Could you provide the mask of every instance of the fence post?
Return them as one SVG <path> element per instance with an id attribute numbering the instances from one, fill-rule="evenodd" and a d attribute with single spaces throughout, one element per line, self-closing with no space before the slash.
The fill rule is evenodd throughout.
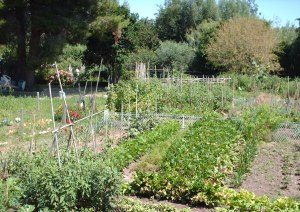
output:
<path id="1" fill-rule="evenodd" d="M 38 112 L 40 112 L 40 94 L 41 93 L 37 92 L 37 100 Z"/>
<path id="2" fill-rule="evenodd" d="M 136 85 L 136 102 L 135 107 L 136 119 L 138 116 L 138 85 Z"/>
<path id="3" fill-rule="evenodd" d="M 124 120 L 124 105 L 122 100 L 121 105 L 121 122 L 125 121 Z"/>
<path id="4" fill-rule="evenodd" d="M 109 114 L 109 110 L 105 110 L 104 113 L 104 117 L 103 117 L 105 125 L 105 141 L 107 144 L 108 138 L 108 124 Z"/>
<path id="5" fill-rule="evenodd" d="M 37 149 L 36 145 L 35 134 L 36 134 L 35 132 L 36 116 L 34 112 L 33 114 L 33 118 L 32 133 L 32 137 L 30 145 L 30 150 L 29 148 L 30 154 L 31 154 L 36 151 L 36 147 Z M 34 148 L 34 152 L 33 150 Z"/>
<path id="6" fill-rule="evenodd" d="M 184 129 L 185 129 L 185 116 L 182 116 L 182 123 L 181 128 Z"/>
<path id="7" fill-rule="evenodd" d="M 180 91 L 182 92 L 183 87 L 182 74 L 181 72 L 180 79 Z"/>
<path id="8" fill-rule="evenodd" d="M 224 109 L 224 84 L 220 85 L 222 86 L 222 109 Z"/>
<path id="9" fill-rule="evenodd" d="M 75 137 L 73 125 L 70 125 L 70 133 L 72 134 L 70 134 L 73 141 L 73 143 L 78 163 L 79 161 L 79 157 L 77 143 L 76 137 Z M 60 73 L 58 69 L 57 63 L 55 62 L 56 73 L 58 80 L 60 88 L 60 90 L 63 94 L 64 93 L 60 77 Z M 68 121 L 72 121 L 71 120 L 67 104 L 66 97 L 67 96 L 63 95 L 63 102 L 66 109 L 66 113 L 68 120 Z"/>
<path id="10" fill-rule="evenodd" d="M 19 134 L 21 138 L 22 142 L 23 141 L 24 131 L 24 112 L 23 107 L 20 111 L 20 117 L 19 130 Z"/>
<path id="11" fill-rule="evenodd" d="M 156 95 L 155 102 L 155 112 L 157 115 L 158 111 L 158 104 L 157 106 L 158 99 Z"/>

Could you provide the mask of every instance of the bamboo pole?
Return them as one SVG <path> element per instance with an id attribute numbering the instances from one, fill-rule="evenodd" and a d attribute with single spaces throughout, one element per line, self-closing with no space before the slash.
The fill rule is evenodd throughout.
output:
<path id="1" fill-rule="evenodd" d="M 136 119 L 138 116 L 138 85 L 136 85 L 136 100 L 135 105 Z"/>
<path id="2" fill-rule="evenodd" d="M 73 125 L 70 125 L 70 131 L 74 147 L 76 156 L 79 163 L 79 158 L 78 151 L 77 142 L 75 137 Z M 56 72 L 60 88 L 61 92 L 64 93 L 60 77 L 60 75 L 57 65 L 56 61 L 55 64 Z M 71 120 L 67 104 L 66 97 L 67 96 L 63 95 L 63 99 L 64 105 L 66 109 L 67 114 L 67 118 L 70 124 L 71 122 Z"/>
<path id="3" fill-rule="evenodd" d="M 58 162 L 60 169 L 61 167 L 60 150 L 59 148 L 58 137 L 58 131 L 56 131 L 55 132 L 56 128 L 54 112 L 53 99 L 52 94 L 51 83 L 48 84 L 49 88 L 49 92 L 51 107 L 51 114 L 53 126 L 54 134 L 54 145 L 56 146 Z"/>
<path id="4" fill-rule="evenodd" d="M 93 95 L 92 110 L 92 114 L 94 114 L 96 110 L 96 95 L 98 91 L 98 88 L 101 75 L 103 60 L 102 58 L 101 61 L 101 62 L 100 66 L 97 80 L 96 87 L 95 91 Z M 93 120 L 93 116 L 90 116 L 90 127 L 92 139 L 93 146 L 94 148 L 94 152 L 96 152 L 96 139 L 94 127 Z"/>
<path id="5" fill-rule="evenodd" d="M 32 132 L 32 136 L 30 145 L 30 149 L 29 150 L 31 155 L 33 153 L 33 149 L 34 149 L 35 150 L 36 150 L 36 146 L 35 135 L 35 128 L 36 116 L 33 112 L 33 119 Z M 33 147 L 34 144 L 35 147 L 33 148 Z"/>

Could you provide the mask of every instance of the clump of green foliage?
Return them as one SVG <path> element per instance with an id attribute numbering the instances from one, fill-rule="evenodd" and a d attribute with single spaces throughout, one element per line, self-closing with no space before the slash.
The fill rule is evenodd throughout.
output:
<path id="1" fill-rule="evenodd" d="M 158 63 L 161 64 L 162 67 L 166 67 L 170 69 L 171 70 L 173 70 L 181 72 L 185 72 L 189 67 L 195 55 L 193 48 L 186 43 L 178 43 L 171 41 L 165 41 L 160 44 L 160 46 L 156 51 Z"/>
<path id="2" fill-rule="evenodd" d="M 114 149 L 109 150 L 105 155 L 106 160 L 111 161 L 120 171 L 127 166 L 132 162 L 139 158 L 153 147 L 153 145 L 157 145 L 163 142 L 169 138 L 173 134 L 179 130 L 179 124 L 176 122 L 170 122 L 159 125 L 152 130 L 144 133 L 131 140 L 126 141 L 124 142 Z"/>
<path id="3" fill-rule="evenodd" d="M 121 200 L 120 201 L 117 205 L 117 210 L 115 211 L 122 212 L 155 212 L 153 211 L 160 212 L 186 212 L 191 211 L 188 209 L 182 209 L 180 210 L 175 208 L 170 205 L 158 204 L 142 203 L 142 202 L 138 200 L 128 199 L 130 198 L 125 198 Z"/>
<path id="4" fill-rule="evenodd" d="M 73 153 L 62 152 L 61 157 L 61 167 L 58 166 L 57 158 L 53 156 L 47 151 L 42 151 L 35 155 L 30 155 L 26 153 L 14 153 L 9 156 L 10 164 L 9 162 L 8 171 L 11 177 L 14 177 L 22 193 L 18 201 L 19 205 L 32 205 L 38 210 L 48 209 L 58 211 L 63 211 L 89 209 L 97 211 L 108 211 L 114 206 L 113 199 L 119 194 L 120 190 L 121 179 L 119 173 L 109 163 L 104 161 L 90 151 L 85 151 L 81 152 L 79 162 Z"/>
<path id="5" fill-rule="evenodd" d="M 224 69 L 227 71 L 231 71 L 239 73 L 255 73 L 256 69 L 255 65 L 263 67 L 268 71 L 278 70 L 279 66 L 274 51 L 278 43 L 275 31 L 265 22 L 256 18 L 240 17 L 236 17 L 224 23 L 216 33 L 214 41 L 212 40 L 207 49 L 208 60 L 216 66 Z"/>
<path id="6" fill-rule="evenodd" d="M 229 86 L 221 84 L 209 84 L 211 85 L 196 83 L 182 83 L 178 82 L 174 83 L 162 83 L 158 80 L 154 79 L 146 82 L 139 80 L 122 81 L 109 90 L 108 105 L 111 110 L 121 111 L 123 103 L 123 112 L 134 112 L 136 109 L 136 96 L 137 98 L 137 108 L 139 113 L 145 112 L 174 113 L 179 113 L 198 114 L 208 110 L 225 111 L 229 110 L 233 97 L 232 89 Z"/>

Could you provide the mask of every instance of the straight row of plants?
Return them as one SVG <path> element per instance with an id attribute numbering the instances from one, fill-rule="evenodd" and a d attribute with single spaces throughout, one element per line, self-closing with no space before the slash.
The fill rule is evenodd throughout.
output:
<path id="1" fill-rule="evenodd" d="M 253 193 L 246 191 L 242 191 L 238 192 L 227 187 L 229 185 L 238 185 L 241 181 L 247 172 L 254 157 L 259 143 L 261 140 L 265 139 L 268 134 L 283 118 L 274 113 L 270 108 L 263 107 L 253 111 L 247 111 L 241 116 L 230 119 L 223 119 L 216 115 L 212 115 L 201 120 L 195 123 L 182 137 L 175 140 L 165 153 L 161 162 L 158 172 L 141 171 L 136 173 L 135 180 L 128 186 L 128 192 L 132 194 L 148 197 L 154 197 L 160 199 L 166 199 L 195 205 L 220 206 L 224 208 L 243 210 L 245 209 L 257 211 L 264 210 L 295 209 L 299 209 L 299 204 L 289 199 L 280 199 L 276 201 L 272 201 L 265 197 L 256 197 Z"/>
<path id="2" fill-rule="evenodd" d="M 232 89 L 229 86 L 221 84 L 215 84 L 185 83 L 176 82 L 164 83 L 157 79 L 154 79 L 150 81 L 133 80 L 123 81 L 110 88 L 108 98 L 108 105 L 111 110 L 129 112 L 134 112 L 137 108 L 140 113 L 144 112 L 173 113 L 171 114 L 177 113 L 200 114 L 207 110 L 211 111 L 212 110 L 222 111 L 231 109 L 230 108 L 233 97 Z"/>
<path id="3" fill-rule="evenodd" d="M 104 155 L 105 160 L 107 160 L 111 162 L 120 170 L 127 166 L 132 162 L 133 162 L 139 158 L 152 148 L 153 146 L 163 142 L 166 140 L 180 129 L 180 124 L 176 121 L 170 121 L 161 124 L 157 126 L 152 130 L 144 133 L 140 135 L 133 139 L 126 140 L 118 146 L 107 151 Z"/>

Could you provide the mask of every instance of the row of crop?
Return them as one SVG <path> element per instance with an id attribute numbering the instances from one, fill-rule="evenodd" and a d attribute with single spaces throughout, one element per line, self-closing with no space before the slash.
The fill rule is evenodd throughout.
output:
<path id="1" fill-rule="evenodd" d="M 228 85 L 210 84 L 211 85 L 203 84 L 183 83 L 182 85 L 171 83 L 163 83 L 160 81 L 155 79 L 147 82 L 138 80 L 122 81 L 113 87 L 111 87 L 108 93 L 108 105 L 111 110 L 121 111 L 123 109 L 124 112 L 134 111 L 138 108 L 138 112 L 144 112 L 148 111 L 153 112 L 183 113 L 198 114 L 208 110 L 218 110 L 216 111 L 227 110 L 230 108 L 233 97 L 232 89 Z"/>
<path id="2" fill-rule="evenodd" d="M 116 210 L 114 211 L 119 212 L 187 212 L 192 211 L 188 208 L 184 209 L 177 209 L 171 206 L 172 205 L 162 204 L 158 204 L 144 203 L 136 199 L 124 198 L 118 202 Z"/>
<path id="3" fill-rule="evenodd" d="M 239 160 L 235 168 L 235 173 L 234 182 L 232 182 L 234 186 L 239 186 L 242 182 L 244 175 L 249 172 L 249 168 L 253 159 L 256 155 L 258 146 L 261 141 L 269 141 L 271 136 L 271 132 L 281 123 L 285 121 L 288 117 L 287 117 L 279 111 L 273 108 L 273 109 L 267 106 L 262 106 L 254 109 L 245 110 L 241 117 L 234 117 L 235 122 L 239 125 L 239 129 L 243 134 L 244 140 L 248 142 L 246 142 L 238 148 L 240 148 Z"/>
<path id="4" fill-rule="evenodd" d="M 235 123 L 231 121 L 225 121 L 214 115 L 213 117 L 208 117 L 195 123 L 192 127 L 190 127 L 183 137 L 176 139 L 168 149 L 165 154 L 161 163 L 159 173 L 148 173 L 138 172 L 135 180 L 132 185 L 132 189 L 139 195 L 154 196 L 158 198 L 165 198 L 186 203 L 190 201 L 207 183 L 212 183 L 218 185 L 223 185 L 228 176 L 233 175 L 234 167 L 238 160 L 238 156 L 236 150 L 243 140 L 242 135 L 237 131 L 237 127 Z"/>
<path id="5" fill-rule="evenodd" d="M 159 125 L 152 130 L 144 133 L 134 139 L 130 139 L 125 141 L 115 148 L 109 150 L 104 156 L 105 160 L 107 160 L 111 162 L 120 170 L 127 166 L 132 162 L 133 162 L 143 155 L 153 147 L 153 145 L 158 145 L 166 140 L 180 129 L 180 124 L 176 121 L 170 121 Z"/>
<path id="6" fill-rule="evenodd" d="M 256 151 L 258 142 L 265 137 L 270 130 L 280 122 L 281 118 L 272 113 L 269 108 L 261 108 L 257 111 L 246 112 L 242 117 L 237 117 L 231 120 L 224 120 L 214 116 L 206 118 L 196 123 L 185 133 L 183 137 L 175 140 L 165 153 L 158 173 L 148 172 L 137 172 L 135 179 L 128 188 L 128 192 L 132 194 L 143 196 L 169 200 L 198 205 L 204 204 L 208 206 L 219 206 L 232 209 L 244 210 L 245 209 L 260 211 L 259 207 L 263 210 L 294 209 L 298 209 L 299 205 L 298 203 L 289 199 L 280 199 L 274 202 L 267 198 L 263 197 L 256 197 L 253 193 L 245 191 L 237 192 L 225 186 L 233 182 L 237 185 L 248 170 Z"/>
<path id="7" fill-rule="evenodd" d="M 282 97 L 287 97 L 288 95 L 293 98 L 298 99 L 300 94 L 299 78 L 294 78 L 280 77 L 276 75 L 271 75 L 264 73 L 253 75 L 248 75 L 229 73 L 224 76 L 231 77 L 230 86 L 235 88 L 237 90 L 242 90 L 248 92 L 261 92 L 270 93 L 278 95 Z"/>

